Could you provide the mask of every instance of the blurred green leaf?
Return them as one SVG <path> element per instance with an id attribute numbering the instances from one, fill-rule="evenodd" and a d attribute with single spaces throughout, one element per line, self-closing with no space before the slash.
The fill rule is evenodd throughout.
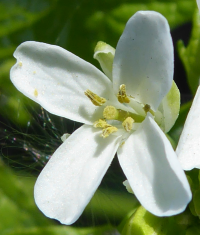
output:
<path id="1" fill-rule="evenodd" d="M 177 235 L 181 233 L 181 228 L 178 228 L 180 227 L 176 225 L 174 218 L 164 217 L 159 217 L 155 216 L 147 211 L 141 206 L 136 211 L 127 221 L 121 232 L 122 235 L 134 235 L 132 234 L 141 235 L 153 235 L 151 234 L 158 235 Z"/>
<path id="2" fill-rule="evenodd" d="M 200 234 L 200 229 L 199 225 L 197 226 L 195 226 L 190 228 L 186 231 L 186 235 L 196 235 Z"/>
<path id="3" fill-rule="evenodd" d="M 195 1 L 181 0 L 172 1 L 172 0 L 165 1 L 151 0 L 145 0 L 141 1 L 137 0 L 132 3 L 123 3 L 115 7 L 110 10 L 104 11 L 100 10 L 95 12 L 87 21 L 87 26 L 90 30 L 94 30 L 99 36 L 99 40 L 103 40 L 106 42 L 110 43 L 109 39 L 105 36 L 109 36 L 113 34 L 118 34 L 119 36 L 122 32 L 128 19 L 135 13 L 140 10 L 151 10 L 159 12 L 166 17 L 168 21 L 171 28 L 172 29 L 178 26 L 191 20 L 194 11 L 196 7 Z"/>
<path id="4" fill-rule="evenodd" d="M 139 205 L 138 201 L 137 200 L 134 195 L 127 192 L 121 192 L 117 191 L 117 192 L 109 190 L 101 189 L 99 189 L 95 194 L 86 208 L 84 213 L 88 218 L 92 216 L 93 213 L 95 213 L 95 217 L 101 219 L 102 216 L 107 216 L 105 217 L 110 218 L 111 221 L 119 221 L 123 219 L 130 211 L 138 207 Z M 93 211 L 92 213 L 90 212 Z"/>
<path id="5" fill-rule="evenodd" d="M 27 177 L 17 177 L 9 168 L 5 166 L 1 160 L 0 162 L 0 220 L 0 232 L 7 228 L 32 226 L 36 225 L 40 226 L 51 225 L 53 221 L 49 220 L 40 213 L 35 204 L 33 198 L 33 188 L 35 179 Z"/>
<path id="6" fill-rule="evenodd" d="M 56 0 L 39 0 L 30 1 L 8 0 L 1 0 L 0 5 L 0 37 L 5 36 L 14 32 L 18 30 L 20 30 L 31 25 L 43 17 L 48 13 L 51 8 L 53 4 L 55 4 Z"/>
<path id="7" fill-rule="evenodd" d="M 181 59 L 184 65 L 187 75 L 187 80 L 190 88 L 193 94 L 195 94 L 198 86 L 199 85 L 200 69 L 199 63 L 200 53 L 200 18 L 199 11 L 196 11 L 193 18 L 193 26 L 191 36 L 189 43 L 187 47 L 185 47 L 183 42 L 181 41 L 178 42 L 178 51 Z"/>
<path id="8" fill-rule="evenodd" d="M 110 225 L 105 225 L 107 226 L 98 226 L 94 228 L 75 228 L 67 226 L 58 226 L 38 227 L 33 227 L 26 229 L 27 228 L 22 229 L 18 229 L 11 231 L 7 231 L 1 234 L 2 235 L 91 235 L 89 234 L 94 235 L 118 235 L 117 230 Z"/>
<path id="9" fill-rule="evenodd" d="M 169 134 L 172 139 L 173 139 L 177 146 L 178 141 L 184 125 L 187 115 L 191 106 L 192 101 L 191 103 L 191 101 L 186 103 L 182 105 L 181 104 L 180 111 L 178 118 L 175 123 L 175 124 L 169 132 L 168 134 Z"/>

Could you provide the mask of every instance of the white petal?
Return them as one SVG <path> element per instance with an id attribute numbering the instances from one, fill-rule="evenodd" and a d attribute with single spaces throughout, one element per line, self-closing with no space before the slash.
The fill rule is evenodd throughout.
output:
<path id="1" fill-rule="evenodd" d="M 200 169 L 200 88 L 199 86 L 197 91 L 190 110 L 189 112 L 181 135 L 179 141 L 176 151 L 179 160 L 184 170 L 190 170 L 194 168 L 196 168 Z"/>
<path id="2" fill-rule="evenodd" d="M 11 70 L 11 79 L 17 89 L 52 113 L 78 122 L 89 123 L 94 122 L 99 115 L 93 115 L 96 109 L 98 111 L 97 107 L 93 105 L 91 101 L 85 96 L 84 91 L 88 89 L 100 96 L 110 100 L 116 99 L 113 92 L 111 81 L 99 70 L 89 63 L 60 47 L 43 43 L 35 42 L 25 42 L 18 47 L 13 55 L 17 58 L 17 62 Z M 91 120 L 91 115 L 94 118 Z"/>
<path id="3" fill-rule="evenodd" d="M 35 186 L 34 195 L 36 203 L 40 210 L 48 217 L 58 219 L 61 223 L 69 225 L 73 223 L 77 220 L 88 203 L 99 185 L 113 158 L 119 145 L 119 141 L 120 137 L 110 135 L 108 138 L 104 139 L 100 136 L 100 131 L 88 125 L 84 125 L 76 131 L 58 148 L 42 171 L 37 180 Z"/>
<path id="4" fill-rule="evenodd" d="M 200 0 L 197 0 L 198 9 L 200 10 Z"/>
<path id="5" fill-rule="evenodd" d="M 168 23 L 166 19 L 159 13 L 151 11 L 140 11 L 130 18 L 120 39 L 117 45 L 113 67 L 113 83 L 115 92 L 117 93 L 120 85 L 125 83 L 128 95 L 132 95 L 136 100 L 144 104 L 149 104 L 155 112 L 163 98 L 171 88 L 173 76 L 173 46 Z"/>
<path id="6" fill-rule="evenodd" d="M 140 202 L 148 211 L 158 216 L 169 216 L 180 213 L 184 210 L 191 198 L 191 194 L 188 182 L 175 153 L 166 137 L 149 114 L 138 129 L 128 138 L 123 146 L 118 151 L 118 155 L 119 161 L 133 191 Z"/>
<path id="7" fill-rule="evenodd" d="M 102 69 L 107 76 L 112 80 L 112 73 L 113 61 L 115 53 L 115 49 L 111 46 L 110 45 L 105 43 L 106 42 L 99 41 L 101 42 L 98 42 L 95 48 L 94 58 L 98 60 L 100 64 Z"/>

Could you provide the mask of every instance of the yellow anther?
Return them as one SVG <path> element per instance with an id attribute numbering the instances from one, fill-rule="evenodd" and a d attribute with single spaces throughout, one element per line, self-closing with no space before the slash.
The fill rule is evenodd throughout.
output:
<path id="1" fill-rule="evenodd" d="M 126 86 L 127 85 L 124 84 L 120 85 L 119 91 L 117 97 L 118 97 L 118 101 L 121 103 L 129 103 L 130 101 L 130 100 L 127 95 L 126 92 Z"/>
<path id="2" fill-rule="evenodd" d="M 149 112 L 154 116 L 155 114 L 153 110 L 152 110 L 150 105 L 146 104 L 143 108 L 146 113 Z"/>
<path id="3" fill-rule="evenodd" d="M 22 66 L 23 65 L 21 61 L 19 61 L 18 64 L 21 68 Z"/>
<path id="4" fill-rule="evenodd" d="M 104 110 L 103 111 L 103 117 L 109 120 L 116 120 L 118 119 L 119 111 L 113 106 L 106 106 Z"/>
<path id="5" fill-rule="evenodd" d="M 114 132 L 116 132 L 118 130 L 115 126 L 111 126 L 110 124 L 110 126 L 103 129 L 101 136 L 104 138 L 108 137 L 108 136 Z"/>
<path id="6" fill-rule="evenodd" d="M 38 95 L 38 92 L 36 88 L 34 91 L 34 95 L 37 99 Z"/>
<path id="7" fill-rule="evenodd" d="M 91 91 L 89 90 L 87 90 L 84 92 L 85 94 L 91 101 L 95 106 L 99 106 L 103 105 L 106 101 L 106 99 L 97 95 Z"/>
<path id="8" fill-rule="evenodd" d="M 131 131 L 133 126 L 134 120 L 133 118 L 129 117 L 127 117 L 122 124 L 122 125 L 127 132 Z"/>
<path id="9" fill-rule="evenodd" d="M 112 126 L 108 124 L 105 120 L 101 119 L 100 119 L 94 123 L 93 126 L 96 128 L 105 128 L 110 126 Z"/>

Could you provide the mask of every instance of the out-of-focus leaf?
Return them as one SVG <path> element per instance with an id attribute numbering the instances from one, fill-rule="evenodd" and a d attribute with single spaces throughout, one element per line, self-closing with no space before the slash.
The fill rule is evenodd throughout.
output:
<path id="1" fill-rule="evenodd" d="M 191 36 L 189 43 L 187 47 L 185 47 L 182 41 L 178 41 L 178 51 L 181 59 L 184 65 L 187 75 L 187 80 L 190 88 L 193 94 L 195 94 L 198 86 L 199 85 L 200 71 L 200 65 L 199 67 L 200 59 L 200 16 L 199 11 L 196 11 L 193 18 L 193 26 Z"/>
<path id="2" fill-rule="evenodd" d="M 92 215 L 91 212 L 92 210 L 94 214 L 95 212 L 95 218 L 97 219 L 103 217 L 101 216 L 106 217 L 113 221 L 119 221 L 123 219 L 130 211 L 138 207 L 139 205 L 138 201 L 137 200 L 134 195 L 127 192 L 123 193 L 113 191 L 109 190 L 103 190 L 101 189 L 96 192 L 94 196 L 91 200 L 84 213 L 89 219 Z"/>
<path id="3" fill-rule="evenodd" d="M 48 13 L 52 6 L 56 1 L 57 0 L 36 0 L 32 1 L 8 0 L 1 0 L 0 5 L 0 37 L 5 36 L 23 28 L 29 26 L 35 22 Z"/>
<path id="4" fill-rule="evenodd" d="M 4 230 L 13 228 L 18 227 L 37 226 L 36 225 L 40 226 L 51 225 L 54 221 L 49 220 L 40 213 L 35 204 L 33 198 L 33 191 L 34 179 L 30 178 L 20 177 L 15 176 L 11 170 L 7 167 L 0 160 L 0 222 L 0 235 Z"/>
<path id="5" fill-rule="evenodd" d="M 8 56 L 12 56 L 13 53 L 16 48 L 12 46 L 11 47 L 5 48 L 0 48 L 0 60 L 7 58 Z"/>
<path id="6" fill-rule="evenodd" d="M 199 215 L 200 217 L 200 199 L 199 201 L 200 197 L 200 189 L 196 190 L 193 194 L 193 199 L 195 211 L 198 217 Z"/>
<path id="7" fill-rule="evenodd" d="M 171 28 L 174 28 L 192 19 L 193 12 L 196 7 L 195 1 L 181 0 L 171 1 L 173 0 L 163 1 L 153 0 L 149 1 L 145 0 L 141 1 L 138 0 L 130 3 L 124 3 L 114 8 L 109 11 L 98 11 L 93 14 L 87 21 L 87 26 L 91 29 L 99 31 L 99 40 L 105 40 L 108 38 L 101 38 L 102 32 L 109 31 L 113 33 L 121 34 L 123 30 L 128 19 L 135 13 L 140 10 L 150 10 L 157 11 L 164 15 L 167 19 Z"/>
<path id="8" fill-rule="evenodd" d="M 75 228 L 67 226 L 57 226 L 39 227 L 35 227 L 20 229 L 15 229 L 15 230 L 2 233 L 1 235 L 120 235 L 116 229 L 110 225 L 107 225 L 103 226 L 98 226 L 94 228 Z"/>
<path id="9" fill-rule="evenodd" d="M 165 217 L 157 217 L 147 211 L 141 206 L 136 211 L 127 221 L 124 227 L 121 232 L 122 235 L 131 235 L 135 234 L 140 235 L 153 235 L 151 234 L 158 235 L 168 235 L 168 234 L 172 235 L 172 234 L 176 235 L 180 234 L 181 230 L 176 224 L 174 219 L 173 218 Z"/>
<path id="10" fill-rule="evenodd" d="M 190 228 L 186 231 L 186 235 L 196 235 L 200 234 L 200 227 L 199 226 L 195 226 Z"/>

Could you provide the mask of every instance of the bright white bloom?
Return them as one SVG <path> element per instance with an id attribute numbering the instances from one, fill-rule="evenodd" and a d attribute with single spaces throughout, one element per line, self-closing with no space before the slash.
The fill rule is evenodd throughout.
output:
<path id="1" fill-rule="evenodd" d="M 196 168 L 200 169 L 200 107 L 200 87 L 198 87 L 197 91 L 192 104 L 191 108 L 189 112 L 182 132 L 179 141 L 176 151 L 179 160 L 184 170 L 190 170 L 194 168 Z"/>
<path id="2" fill-rule="evenodd" d="M 129 182 L 131 187 L 141 204 L 152 213 L 159 216 L 168 216 L 182 212 L 191 198 L 191 193 L 186 177 L 168 140 L 156 121 L 166 133 L 174 123 L 177 117 L 177 108 L 172 105 L 171 90 L 177 90 L 175 84 L 172 85 L 173 73 L 173 47 L 168 24 L 165 18 L 157 12 L 141 12 L 135 14 L 128 22 L 115 50 L 109 46 L 97 45 L 95 56 L 100 62 L 105 74 L 90 64 L 71 53 L 59 47 L 37 42 L 25 42 L 18 47 L 14 54 L 17 59 L 17 63 L 11 70 L 11 79 L 15 86 L 24 94 L 53 114 L 83 123 L 85 124 L 67 138 L 64 142 L 55 152 L 37 179 L 34 194 L 36 203 L 40 209 L 46 216 L 57 219 L 63 224 L 71 224 L 77 220 L 95 192 L 108 168 L 116 152 L 121 166 Z M 114 56 L 113 66 L 110 62 Z"/>

